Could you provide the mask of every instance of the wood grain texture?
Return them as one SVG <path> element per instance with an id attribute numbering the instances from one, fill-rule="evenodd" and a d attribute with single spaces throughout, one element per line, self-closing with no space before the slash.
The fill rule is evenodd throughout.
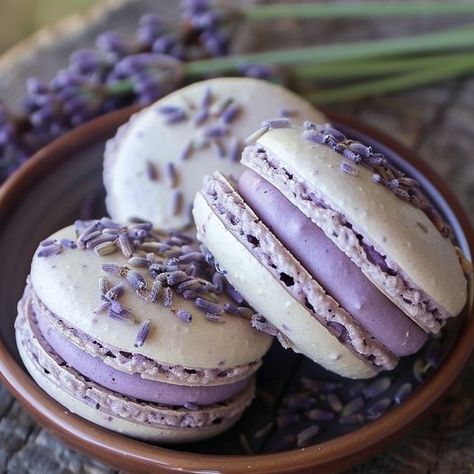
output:
<path id="1" fill-rule="evenodd" d="M 470 217 L 474 220 L 474 137 L 472 130 L 474 119 L 474 79 L 464 79 L 402 93 L 337 106 L 337 110 L 350 114 L 391 134 L 412 148 L 444 177 L 467 210 Z M 474 358 L 460 380 L 437 410 L 410 435 L 384 453 L 347 471 L 352 474 L 412 474 L 419 473 L 442 474 L 447 473 L 472 474 L 474 461 Z M 0 98 L 11 98 L 12 103 L 22 94 L 22 85 L 27 76 L 35 75 L 46 78 L 65 64 L 71 51 L 91 44 L 99 31 L 114 29 L 130 32 L 135 28 L 137 18 L 144 12 L 159 11 L 167 18 L 175 18 L 178 2 L 162 0 L 109 1 L 106 8 L 74 19 L 39 34 L 34 41 L 26 42 L 0 61 Z M 25 414 L 4 388 L 0 386 L 0 471 L 14 473 L 111 473 L 115 471 L 71 450 L 42 430 Z M 303 24 L 287 21 L 272 25 L 272 35 L 268 35 L 268 25 L 262 24 L 245 27 L 239 34 L 238 49 L 261 49 L 274 47 L 277 39 L 286 46 L 337 41 L 415 33 L 453 24 L 454 19 L 442 20 L 438 18 L 435 22 L 424 19 L 413 21 L 333 21 L 322 24 L 308 23 Z"/>

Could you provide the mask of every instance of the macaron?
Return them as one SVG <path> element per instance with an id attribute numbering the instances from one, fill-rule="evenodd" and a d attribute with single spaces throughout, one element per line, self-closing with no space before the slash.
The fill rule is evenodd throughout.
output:
<path id="1" fill-rule="evenodd" d="M 105 218 L 86 222 L 80 221 L 59 231 L 41 243 L 34 256 L 25 292 L 19 304 L 15 327 L 18 348 L 25 366 L 37 383 L 52 397 L 72 412 L 96 424 L 136 438 L 169 443 L 195 441 L 216 435 L 235 423 L 254 397 L 254 375 L 271 343 L 271 337 L 254 329 L 249 322 L 252 312 L 237 292 L 205 257 L 191 238 L 177 233 L 172 234 L 153 231 L 150 223 L 139 223 L 123 226 Z"/>
<path id="2" fill-rule="evenodd" d="M 106 190 L 106 205 L 111 218 L 124 223 L 136 217 L 152 222 L 156 228 L 182 229 L 192 223 L 191 209 L 194 196 L 201 186 L 203 177 L 217 170 L 226 175 L 238 178 L 245 169 L 239 162 L 244 139 L 267 118 L 289 116 L 301 119 L 305 117 L 315 121 L 325 120 L 323 114 L 314 108 L 311 104 L 285 88 L 262 80 L 240 77 L 236 78 L 218 78 L 194 83 L 170 94 L 132 117 L 130 121 L 120 128 L 116 136 L 108 142 L 105 153 L 103 178 Z"/>
<path id="3" fill-rule="evenodd" d="M 207 178 L 202 189 L 196 196 L 193 211 L 199 238 L 207 247 L 234 286 L 259 314 L 254 319 L 254 325 L 279 336 L 284 345 L 304 354 L 327 369 L 348 378 L 369 378 L 381 371 L 393 369 L 400 358 L 418 352 L 430 334 L 437 334 L 449 318 L 458 315 L 466 303 L 467 283 L 460 261 L 450 238 L 450 230 L 423 193 L 418 183 L 393 166 L 384 156 L 361 143 L 350 139 L 329 125 L 318 125 L 306 120 L 303 127 L 279 121 L 276 127 L 269 126 L 259 132 L 243 151 L 242 162 L 248 169 L 237 182 L 218 172 Z"/>

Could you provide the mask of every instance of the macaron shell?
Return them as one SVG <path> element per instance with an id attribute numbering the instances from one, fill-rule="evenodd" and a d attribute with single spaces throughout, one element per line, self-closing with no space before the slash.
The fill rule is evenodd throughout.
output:
<path id="1" fill-rule="evenodd" d="M 194 150 L 189 158 L 184 161 L 180 159 L 181 152 L 191 139 L 198 139 L 206 128 L 220 123 L 219 117 L 211 117 L 201 125 L 195 125 L 192 119 L 208 87 L 215 101 L 232 97 L 241 110 L 230 124 L 230 134 L 219 139 L 228 153 L 234 137 L 242 143 L 264 120 L 280 116 L 282 108 L 299 112 L 293 116 L 299 120 L 307 119 L 319 122 L 326 121 L 325 117 L 308 102 L 282 87 L 265 81 L 249 78 L 217 78 L 192 84 L 165 97 L 136 115 L 129 124 L 120 130 L 116 138 L 109 142 L 104 164 L 104 181 L 107 192 L 106 205 L 112 218 L 124 222 L 135 216 L 153 222 L 155 226 L 165 228 L 182 228 L 191 223 L 190 207 L 196 192 L 200 189 L 203 177 L 217 170 L 237 178 L 246 169 L 237 160 L 233 161 L 227 156 L 220 158 L 214 144 L 199 150 Z M 172 124 L 167 124 L 163 115 L 157 111 L 164 106 L 178 106 L 188 110 L 188 119 Z M 167 184 L 166 167 L 168 163 L 173 163 L 178 177 L 175 185 Z M 182 203 L 178 212 L 174 212 L 174 196 L 177 191 L 182 192 Z M 151 180 L 147 174 L 148 163 L 152 163 L 158 176 L 156 180 Z M 189 110 L 191 103 L 196 109 Z"/>
<path id="2" fill-rule="evenodd" d="M 149 318 L 152 322 L 152 328 L 144 345 L 139 349 L 134 347 L 138 326 L 109 318 L 106 313 L 92 314 L 101 302 L 98 284 L 100 276 L 107 276 L 111 285 L 120 282 L 118 278 L 103 272 L 102 265 L 106 263 L 127 264 L 125 257 L 119 251 L 107 256 L 99 257 L 91 250 L 65 249 L 61 254 L 48 257 L 34 256 L 31 269 L 31 282 L 35 293 L 48 309 L 67 323 L 106 344 L 131 353 L 139 353 L 152 359 L 167 364 L 198 368 L 229 368 L 259 360 L 271 345 L 271 338 L 253 329 L 247 320 L 224 314 L 225 323 L 218 324 L 207 321 L 202 312 L 195 307 L 193 303 L 174 294 L 172 307 L 168 308 L 159 303 L 152 304 L 146 302 L 135 294 L 133 289 L 125 284 L 126 290 L 119 301 L 128 308 L 139 322 Z M 193 315 L 192 323 L 183 323 L 170 310 L 179 308 L 190 311 Z M 54 234 L 52 238 L 75 239 L 75 229 L 71 226 Z M 147 282 L 151 287 L 151 280 L 147 275 Z M 227 302 L 226 297 L 222 295 L 223 302 Z"/>
<path id="3" fill-rule="evenodd" d="M 221 424 L 195 428 L 177 428 L 153 426 L 143 423 L 138 423 L 95 408 L 75 397 L 56 384 L 50 377 L 33 362 L 26 348 L 20 341 L 17 334 L 17 345 L 20 355 L 26 368 L 37 384 L 51 397 L 71 412 L 95 424 L 127 436 L 149 441 L 168 443 L 180 443 L 197 441 L 214 436 L 224 431 L 237 422 L 240 416 L 223 420 Z"/>
<path id="4" fill-rule="evenodd" d="M 295 173 L 312 188 L 318 190 L 338 210 L 344 214 L 356 230 L 369 237 L 375 248 L 383 255 L 388 256 L 413 282 L 427 293 L 452 315 L 457 315 L 465 305 L 467 292 L 467 283 L 451 242 L 442 236 L 423 211 L 394 196 L 387 188 L 372 181 L 372 172 L 362 166 L 358 167 L 360 175 L 354 176 L 341 172 L 340 167 L 343 158 L 328 146 L 310 142 L 302 138 L 302 129 L 298 128 L 272 129 L 259 138 L 257 143 L 266 149 L 281 162 L 282 166 Z M 310 217 L 305 208 L 297 206 Z"/>
<path id="5" fill-rule="evenodd" d="M 290 337 L 295 351 L 304 354 L 327 369 L 349 378 L 368 378 L 375 375 L 374 369 L 357 357 L 342 344 L 321 324 L 309 312 L 305 307 L 292 297 L 274 277 L 226 227 L 215 213 L 200 192 L 195 197 L 193 213 L 200 236 L 221 266 L 227 273 L 227 278 L 253 306 L 257 311 L 269 316 L 272 324 Z M 288 334 L 288 325 L 292 330 Z"/>

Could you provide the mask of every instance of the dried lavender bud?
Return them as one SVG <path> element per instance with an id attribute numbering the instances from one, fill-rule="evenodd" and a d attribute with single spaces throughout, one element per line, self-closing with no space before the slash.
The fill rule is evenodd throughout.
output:
<path id="1" fill-rule="evenodd" d="M 208 138 L 214 138 L 212 139 L 222 138 L 229 134 L 229 128 L 224 124 L 213 124 L 208 127 L 205 131 L 204 136 Z"/>
<path id="2" fill-rule="evenodd" d="M 342 402 L 338 396 L 334 393 L 328 393 L 326 396 L 326 400 L 333 411 L 337 412 L 341 412 L 343 410 L 343 406 Z"/>
<path id="3" fill-rule="evenodd" d="M 127 282 L 135 289 L 138 290 L 146 289 L 146 283 L 144 277 L 138 272 L 131 270 L 130 269 L 127 273 L 126 278 Z"/>
<path id="4" fill-rule="evenodd" d="M 129 313 L 129 310 L 128 310 L 119 302 L 115 300 L 111 300 L 110 302 L 109 300 L 109 309 L 113 312 L 120 315 L 125 313 Z"/>
<path id="5" fill-rule="evenodd" d="M 176 310 L 175 314 L 182 322 L 189 323 L 192 321 L 192 316 L 190 312 L 182 309 L 177 309 L 179 310 Z"/>
<path id="6" fill-rule="evenodd" d="M 244 298 L 242 296 L 234 287 L 230 286 L 226 286 L 225 291 L 228 296 L 235 302 L 238 304 L 242 304 L 244 302 Z M 223 272 L 218 272 L 221 273 Z"/>
<path id="7" fill-rule="evenodd" d="M 372 152 L 372 148 L 364 145 L 358 142 L 354 141 L 348 145 L 350 150 L 360 157 L 365 158 L 369 157 Z M 344 136 L 343 141 L 345 138 Z"/>
<path id="8" fill-rule="evenodd" d="M 108 281 L 106 277 L 100 277 L 99 280 L 99 291 L 101 295 L 105 295 L 109 289 L 109 286 Z"/>
<path id="9" fill-rule="evenodd" d="M 94 246 L 94 251 L 97 255 L 101 256 L 105 256 L 111 254 L 115 252 L 117 248 L 115 244 L 112 242 L 103 242 Z"/>
<path id="10" fill-rule="evenodd" d="M 43 240 L 40 244 L 41 247 L 49 246 L 56 243 L 57 242 L 56 239 L 45 239 L 47 240 Z"/>
<path id="11" fill-rule="evenodd" d="M 149 332 L 151 328 L 151 321 L 152 320 L 148 319 L 142 322 L 139 327 L 134 345 L 137 348 L 142 347 L 144 344 L 148 336 Z"/>
<path id="12" fill-rule="evenodd" d="M 224 311 L 229 314 L 234 315 L 238 315 L 238 306 L 232 303 L 225 303 L 224 306 Z"/>
<path id="13" fill-rule="evenodd" d="M 239 161 L 241 156 L 242 146 L 239 140 L 235 137 L 233 137 L 230 142 L 229 147 L 229 158 L 231 162 L 237 162 Z"/>
<path id="14" fill-rule="evenodd" d="M 340 170 L 343 172 L 352 176 L 358 176 L 359 174 L 359 170 L 352 164 L 348 162 L 344 161 L 340 163 Z"/>
<path id="15" fill-rule="evenodd" d="M 251 320 L 254 315 L 254 313 L 250 308 L 241 306 L 237 308 L 237 314 L 245 319 Z"/>
<path id="16" fill-rule="evenodd" d="M 167 274 L 167 282 L 169 286 L 174 286 L 180 283 L 181 283 L 189 278 L 187 274 L 183 271 L 177 270 L 171 272 Z"/>
<path id="17" fill-rule="evenodd" d="M 276 336 L 278 331 L 278 329 L 270 323 L 260 314 L 257 313 L 252 316 L 251 320 L 251 324 L 254 328 L 271 336 Z"/>
<path id="18" fill-rule="evenodd" d="M 395 403 L 400 404 L 410 395 L 413 390 L 413 387 L 411 383 L 405 383 L 398 389 L 394 396 L 394 399 Z"/>
<path id="19" fill-rule="evenodd" d="M 212 277 L 212 283 L 214 287 L 214 291 L 218 294 L 222 293 L 225 283 L 225 278 L 221 273 L 217 272 L 215 272 Z"/>
<path id="20" fill-rule="evenodd" d="M 172 306 L 173 298 L 173 293 L 171 289 L 172 288 L 166 287 L 168 288 L 164 288 L 163 293 L 163 303 L 165 307 L 170 307 Z"/>
<path id="21" fill-rule="evenodd" d="M 291 126 L 290 120 L 288 118 L 284 117 L 280 117 L 278 118 L 270 119 L 262 122 L 261 125 L 262 128 L 268 127 L 270 129 L 287 128 Z"/>
<path id="22" fill-rule="evenodd" d="M 211 115 L 216 116 L 220 116 L 223 112 L 229 105 L 233 103 L 233 99 L 230 97 L 223 97 L 218 100 L 210 107 L 210 111 Z"/>
<path id="23" fill-rule="evenodd" d="M 215 148 L 217 152 L 217 156 L 220 158 L 225 158 L 226 154 L 226 149 L 223 142 L 218 138 L 216 137 L 215 139 L 214 137 L 211 143 Z"/>
<path id="24" fill-rule="evenodd" d="M 171 207 L 171 211 L 173 215 L 175 215 L 179 213 L 182 207 L 183 201 L 183 194 L 180 190 L 175 190 L 172 196 Z"/>
<path id="25" fill-rule="evenodd" d="M 151 290 L 148 298 L 149 302 L 154 303 L 158 300 L 162 287 L 162 283 L 160 279 L 159 278 L 155 278 L 154 282 L 153 282 Z"/>
<path id="26" fill-rule="evenodd" d="M 358 412 L 363 408 L 364 408 L 365 403 L 362 397 L 356 397 L 356 398 L 347 403 L 344 407 L 341 414 L 342 417 L 347 417 L 354 414 Z"/>
<path id="27" fill-rule="evenodd" d="M 118 299 L 124 293 L 124 289 L 123 285 L 119 283 L 108 290 L 106 294 L 105 293 L 105 298 L 110 301 L 112 301 Z"/>
<path id="28" fill-rule="evenodd" d="M 109 301 L 104 301 L 100 303 L 100 305 L 93 310 L 93 314 L 96 314 L 104 311 L 109 309 L 110 303 Z"/>
<path id="29" fill-rule="evenodd" d="M 366 412 L 367 417 L 371 419 L 375 419 L 380 417 L 383 413 L 385 413 L 392 403 L 392 400 L 389 398 L 384 398 L 380 400 L 379 400 L 370 406 L 368 408 Z"/>
<path id="30" fill-rule="evenodd" d="M 283 414 L 276 417 L 276 422 L 277 426 L 280 430 L 295 424 L 301 420 L 301 415 L 297 414 Z"/>
<path id="31" fill-rule="evenodd" d="M 123 278 L 124 277 L 128 274 L 129 270 L 127 267 L 121 266 L 117 264 L 109 263 L 111 264 L 104 264 L 103 263 L 102 268 L 104 272 L 119 276 Z"/>
<path id="32" fill-rule="evenodd" d="M 312 440 L 316 437 L 319 432 L 319 428 L 317 425 L 313 425 L 303 430 L 297 434 L 297 446 L 298 448 L 302 448 L 306 447 L 310 445 Z"/>
<path id="33" fill-rule="evenodd" d="M 199 262 L 203 260 L 203 256 L 200 252 L 194 251 L 192 251 L 184 254 L 178 257 L 178 262 L 181 264 L 188 264 L 192 262 Z"/>
<path id="34" fill-rule="evenodd" d="M 236 118 L 240 111 L 240 107 L 235 103 L 230 103 L 222 112 L 220 116 L 223 123 L 224 124 L 228 124 L 232 122 Z"/>
<path id="35" fill-rule="evenodd" d="M 197 297 L 194 302 L 196 306 L 204 312 L 216 315 L 221 315 L 223 312 L 223 307 L 219 304 L 213 302 L 209 300 L 202 297 Z"/>
<path id="36" fill-rule="evenodd" d="M 326 143 L 326 136 L 322 133 L 311 128 L 305 130 L 302 135 L 303 138 L 311 142 L 322 144 Z"/>
<path id="37" fill-rule="evenodd" d="M 113 319 L 120 321 L 128 322 L 134 324 L 136 321 L 132 314 L 130 312 L 126 311 L 119 313 L 114 312 L 114 311 L 109 308 L 108 312 L 108 316 Z"/>
<path id="38" fill-rule="evenodd" d="M 320 409 L 312 409 L 306 413 L 305 416 L 311 420 L 313 421 L 322 422 L 330 421 L 334 419 L 335 415 L 332 411 Z"/>
<path id="39" fill-rule="evenodd" d="M 130 266 L 139 268 L 141 267 L 145 267 L 149 266 L 149 262 L 146 258 L 138 256 L 134 256 L 130 258 L 129 257 L 128 263 Z"/>
<path id="40" fill-rule="evenodd" d="M 273 423 L 271 422 L 269 422 L 261 428 L 256 431 L 253 437 L 256 439 L 260 439 L 266 437 L 267 434 L 269 434 L 273 427 Z"/>
<path id="41" fill-rule="evenodd" d="M 225 323 L 225 319 L 222 316 L 210 313 L 206 313 L 204 316 L 204 318 L 208 321 L 215 323 Z"/>
<path id="42" fill-rule="evenodd" d="M 165 176 L 167 183 L 169 187 L 173 188 L 177 185 L 178 177 L 177 172 L 175 168 L 175 166 L 173 162 L 167 162 L 165 166 Z"/>
<path id="43" fill-rule="evenodd" d="M 149 180 L 153 181 L 157 181 L 159 179 L 159 175 L 156 167 L 154 163 L 149 160 L 146 160 L 145 164 L 145 168 L 146 174 Z"/>
<path id="44" fill-rule="evenodd" d="M 378 396 L 383 393 L 390 388 L 391 384 L 391 379 L 388 377 L 383 377 L 376 380 L 365 387 L 363 391 L 363 395 L 368 399 L 376 398 Z"/>
<path id="45" fill-rule="evenodd" d="M 50 256 L 57 255 L 62 252 L 63 248 L 60 244 L 54 243 L 54 244 L 43 247 L 41 249 L 37 254 L 38 257 L 48 257 Z"/>
<path id="46" fill-rule="evenodd" d="M 60 245 L 61 245 L 65 248 L 74 249 L 77 247 L 76 243 L 72 240 L 63 238 L 63 239 L 60 240 Z"/>
<path id="47" fill-rule="evenodd" d="M 193 141 L 188 141 L 183 147 L 180 152 L 178 158 L 178 160 L 183 161 L 187 160 L 192 154 L 194 147 Z"/>

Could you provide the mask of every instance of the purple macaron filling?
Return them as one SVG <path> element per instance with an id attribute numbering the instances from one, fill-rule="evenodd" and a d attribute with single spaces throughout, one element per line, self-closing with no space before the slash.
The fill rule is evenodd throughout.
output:
<path id="1" fill-rule="evenodd" d="M 287 248 L 305 267 L 308 271 L 335 300 L 376 339 L 397 356 L 404 356 L 417 352 L 427 340 L 427 334 L 410 319 L 377 288 L 370 282 L 356 265 L 307 217 L 270 183 L 249 169 L 239 179 L 239 192 L 262 221 Z"/>
<path id="2" fill-rule="evenodd" d="M 145 401 L 174 406 L 181 406 L 194 405 L 203 406 L 225 401 L 241 392 L 249 384 L 249 378 L 234 383 L 212 386 L 188 386 L 171 384 L 142 378 L 139 374 L 126 373 L 113 368 L 104 363 L 100 358 L 89 355 L 56 331 L 49 323 L 46 317 L 39 312 L 35 312 L 38 327 L 48 343 L 59 356 L 69 365 L 87 378 L 113 391 L 129 397 Z"/>

